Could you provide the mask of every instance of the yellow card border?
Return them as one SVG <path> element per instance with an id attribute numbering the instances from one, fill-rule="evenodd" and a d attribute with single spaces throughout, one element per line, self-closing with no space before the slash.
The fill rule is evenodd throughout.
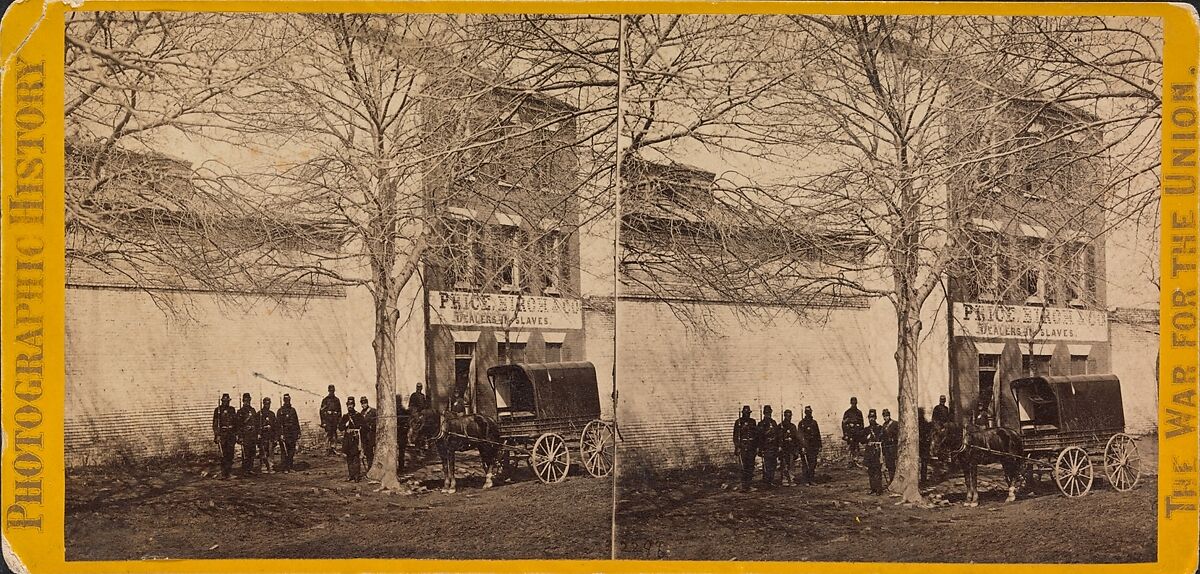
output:
<path id="1" fill-rule="evenodd" d="M 0 61 L 3 61 L 0 238 L 3 241 L 0 357 L 2 358 L 4 447 L 0 472 L 4 546 L 21 564 L 12 564 L 36 572 L 865 572 L 934 573 L 964 570 L 964 564 L 663 562 L 663 561 L 503 561 L 290 559 L 166 560 L 164 561 L 65 562 L 63 423 L 64 416 L 64 300 L 65 300 L 62 75 L 64 53 L 63 20 L 67 10 L 172 10 L 173 11 L 932 14 L 1089 15 L 1161 17 L 1164 28 L 1163 128 L 1157 563 L 1073 565 L 1074 564 L 1016 566 L 1027 572 L 1193 573 L 1197 566 L 1197 47 L 1200 43 L 1195 12 L 1185 4 L 1147 3 L 440 1 L 388 2 L 245 0 L 92 0 L 73 8 L 61 3 L 37 4 L 29 0 L 11 6 L 0 27 Z M 977 564 L 970 569 L 983 572 L 1004 572 L 1015 565 Z M 1170 419 L 1188 421 L 1192 429 L 1173 434 Z M 31 164 L 41 158 L 44 176 L 35 180 Z M 19 174 L 16 159 L 26 159 Z"/>

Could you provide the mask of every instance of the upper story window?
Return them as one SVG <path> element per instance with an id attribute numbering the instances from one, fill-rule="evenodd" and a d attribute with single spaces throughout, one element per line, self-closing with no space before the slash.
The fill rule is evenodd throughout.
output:
<path id="1" fill-rule="evenodd" d="M 569 276 L 569 271 L 567 267 L 569 246 L 568 236 L 564 233 L 557 231 L 548 232 L 541 240 L 540 257 L 540 267 L 542 271 L 542 293 L 548 295 L 561 295 L 566 288 Z"/>

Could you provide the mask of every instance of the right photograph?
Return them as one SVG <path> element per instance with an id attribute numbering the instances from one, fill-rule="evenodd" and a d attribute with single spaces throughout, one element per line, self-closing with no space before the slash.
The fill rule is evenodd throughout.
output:
<path id="1" fill-rule="evenodd" d="M 615 558 L 638 560 L 1027 563 L 1135 563 L 1156 561 L 1162 47 L 1162 23 L 1153 18 L 1071 17 L 652 14 L 623 16 L 620 108 L 618 286 L 616 306 L 616 415 L 621 440 L 617 465 Z"/>

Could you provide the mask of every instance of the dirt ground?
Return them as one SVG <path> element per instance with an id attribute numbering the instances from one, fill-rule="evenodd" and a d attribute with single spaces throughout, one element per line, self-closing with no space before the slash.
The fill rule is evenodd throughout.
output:
<path id="1" fill-rule="evenodd" d="M 297 455 L 298 472 L 255 476 L 224 481 L 211 478 L 220 469 L 210 461 L 149 464 L 141 468 L 90 469 L 67 474 L 66 560 L 127 560 L 169 558 L 391 558 L 522 559 L 545 558 L 602 559 L 610 557 L 611 479 L 594 479 L 576 467 L 562 484 L 542 485 L 524 466 L 509 482 L 484 491 L 476 457 L 459 458 L 457 494 L 440 494 L 440 465 L 434 464 L 414 473 L 413 479 L 433 491 L 411 495 L 374 492 L 377 484 L 347 482 L 344 459 L 317 453 Z"/>
<path id="2" fill-rule="evenodd" d="M 817 484 L 742 493 L 729 489 L 737 479 L 734 469 L 680 473 L 639 481 L 623 480 L 618 508 L 618 559 L 648 559 L 770 561 L 860 561 L 1053 563 L 1076 562 L 1153 562 L 1156 558 L 1156 479 L 1145 475 L 1133 492 L 1114 492 L 1099 475 L 1090 494 L 1074 500 L 1061 496 L 1053 485 L 1042 482 L 1033 491 L 1022 491 L 1014 503 L 1004 504 L 1007 493 L 999 468 L 981 468 L 980 504 L 976 509 L 962 506 L 964 491 L 961 475 L 942 481 L 925 491 L 946 502 L 928 509 L 897 505 L 898 498 L 870 496 L 865 470 L 846 468 L 845 463 L 818 469 Z"/>

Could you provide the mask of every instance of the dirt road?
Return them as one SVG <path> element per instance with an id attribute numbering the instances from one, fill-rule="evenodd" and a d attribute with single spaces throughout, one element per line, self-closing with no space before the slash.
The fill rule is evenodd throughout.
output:
<path id="1" fill-rule="evenodd" d="M 144 468 L 91 470 L 67 475 L 66 548 L 67 560 L 128 560 L 162 558 L 290 557 L 295 558 L 403 558 L 513 559 L 552 558 L 601 559 L 610 557 L 611 479 L 595 479 L 575 470 L 565 482 L 554 485 L 541 484 L 524 468 L 511 483 L 482 491 L 476 459 L 459 460 L 460 481 L 458 493 L 450 496 L 436 491 L 413 495 L 377 493 L 371 483 L 347 483 L 344 459 L 315 454 L 296 457 L 305 470 L 289 474 L 273 474 L 223 481 L 200 475 L 217 469 L 207 462 L 148 465 Z M 430 488 L 440 487 L 440 470 L 434 465 L 416 473 L 415 478 Z"/>
<path id="2" fill-rule="evenodd" d="M 928 509 L 896 506 L 897 498 L 869 496 L 866 472 L 838 467 L 818 471 L 819 484 L 743 493 L 724 489 L 735 480 L 734 470 L 681 473 L 634 485 L 623 479 L 618 512 L 618 557 L 628 559 L 829 561 L 994 562 L 1154 562 L 1156 555 L 1156 481 L 1148 476 L 1133 492 L 1113 492 L 1099 477 L 1091 494 L 1078 499 L 1064 498 L 1049 484 L 1032 494 L 1024 491 L 1015 503 L 1005 504 L 1006 489 L 982 491 L 979 508 L 966 508 L 959 504 L 963 498 L 962 478 L 950 479 L 936 488 L 952 504 Z M 1002 482 L 1000 470 L 981 470 L 981 478 Z"/>

